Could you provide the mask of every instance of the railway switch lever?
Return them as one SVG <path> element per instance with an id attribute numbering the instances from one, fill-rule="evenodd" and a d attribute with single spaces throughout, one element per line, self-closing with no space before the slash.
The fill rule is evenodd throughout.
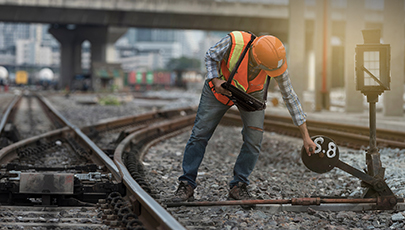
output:
<path id="1" fill-rule="evenodd" d="M 317 146 L 314 153 L 310 156 L 307 155 L 304 147 L 302 147 L 301 156 L 303 162 L 306 167 L 312 171 L 319 173 L 323 173 L 331 171 L 335 167 L 336 167 L 360 179 L 363 183 L 367 185 L 368 190 L 372 190 L 375 198 L 377 198 L 377 204 L 376 208 L 381 209 L 392 209 L 397 204 L 398 200 L 397 198 L 388 186 L 383 178 L 379 176 L 372 176 L 357 169 L 347 164 L 339 159 L 339 149 L 332 139 L 328 137 L 319 135 L 311 138 Z M 364 194 L 364 198 L 369 198 L 369 191 Z"/>

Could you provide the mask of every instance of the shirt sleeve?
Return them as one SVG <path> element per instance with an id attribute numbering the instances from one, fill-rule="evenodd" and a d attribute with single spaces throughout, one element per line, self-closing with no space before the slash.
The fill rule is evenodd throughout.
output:
<path id="1" fill-rule="evenodd" d="M 300 102 L 299 99 L 292 86 L 288 71 L 287 69 L 282 75 L 275 77 L 275 78 L 277 82 L 285 104 L 292 118 L 294 125 L 299 126 L 306 122 L 306 115 L 303 110 Z"/>
<path id="2" fill-rule="evenodd" d="M 219 73 L 218 69 L 219 65 L 219 63 L 223 58 L 230 47 L 231 45 L 231 39 L 229 35 L 228 35 L 223 38 L 206 52 L 205 59 L 205 63 L 207 71 L 207 74 L 206 79 L 208 80 L 219 77 L 218 73 Z"/>

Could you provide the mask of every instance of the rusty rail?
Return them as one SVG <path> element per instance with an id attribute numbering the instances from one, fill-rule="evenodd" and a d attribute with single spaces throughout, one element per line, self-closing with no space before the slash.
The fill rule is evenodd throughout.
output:
<path id="1" fill-rule="evenodd" d="M 307 120 L 308 130 L 311 136 L 322 135 L 330 137 L 339 145 L 355 149 L 360 149 L 369 145 L 370 140 L 368 127 L 356 126 L 337 123 L 323 122 L 311 120 Z M 290 117 L 277 116 L 271 115 L 266 115 L 264 125 L 265 130 L 291 136 L 297 137 L 301 136 L 299 129 L 292 122 Z M 405 137 L 405 132 L 382 129 L 377 129 L 378 138 L 377 139 L 377 145 L 381 147 L 387 147 L 405 149 L 405 139 L 400 139 Z M 226 125 L 241 125 L 241 119 L 237 112 L 230 110 L 230 112 L 225 115 L 222 123 Z"/>
<path id="2" fill-rule="evenodd" d="M 4 113 L 0 122 L 0 134 L 2 133 L 7 122 L 7 120 L 8 120 L 12 110 L 14 109 L 15 105 L 17 105 L 21 98 L 21 96 L 15 96 L 14 98 L 8 106 Z"/>
<path id="3" fill-rule="evenodd" d="M 347 198 L 330 198 L 312 197 L 310 198 L 303 198 L 281 199 L 277 199 L 271 200 L 273 199 L 263 200 L 239 200 L 217 201 L 207 201 L 189 202 L 167 203 L 167 207 L 193 206 L 220 206 L 243 205 L 257 205 L 276 204 L 280 204 L 303 205 L 319 205 L 322 203 L 334 204 L 339 203 L 351 203 L 349 204 L 358 203 L 377 203 L 377 198 L 355 198 L 351 199 Z"/>
<path id="4" fill-rule="evenodd" d="M 96 157 L 92 159 L 96 161 L 98 160 L 104 163 L 114 176 L 118 182 L 121 182 L 121 178 L 117 167 L 114 163 L 97 145 L 76 126 L 71 123 L 60 114 L 51 104 L 48 100 L 41 96 L 39 97 L 42 101 L 49 109 L 51 111 L 61 119 L 70 129 L 74 131 L 75 135 L 77 135 L 83 144 L 84 144 L 95 153 L 97 153 L 93 155 L 97 156 Z"/>
<path id="5" fill-rule="evenodd" d="M 123 159 L 124 155 L 124 152 L 128 151 L 134 145 L 140 145 L 140 156 L 142 156 L 150 144 L 159 141 L 172 135 L 176 135 L 178 131 L 193 124 L 195 117 L 195 113 L 178 119 L 157 124 L 153 126 L 135 132 L 127 136 L 117 147 L 114 154 L 114 160 L 120 171 L 124 183 L 127 187 L 130 193 L 130 197 L 133 197 L 134 205 L 139 210 L 137 214 L 144 220 L 150 220 L 148 221 L 143 221 L 152 225 L 151 228 L 156 229 L 160 228 L 169 229 L 186 229 L 175 219 L 159 204 L 146 192 L 141 187 L 130 174 Z"/>

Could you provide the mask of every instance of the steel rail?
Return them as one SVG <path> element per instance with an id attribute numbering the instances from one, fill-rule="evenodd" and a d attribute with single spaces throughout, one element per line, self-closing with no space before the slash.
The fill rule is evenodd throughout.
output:
<path id="1" fill-rule="evenodd" d="M 84 132 L 89 132 L 93 129 L 98 131 L 109 130 L 124 126 L 148 121 L 159 118 L 168 118 L 176 114 L 183 112 L 186 114 L 193 112 L 197 109 L 194 107 L 183 107 L 185 108 L 174 109 L 162 110 L 154 112 L 149 112 L 134 116 L 129 116 L 118 118 L 114 118 L 102 121 L 97 123 L 93 125 L 85 126 L 80 129 Z"/>
<path id="2" fill-rule="evenodd" d="M 40 100 L 55 114 L 71 129 L 76 133 L 76 135 L 80 137 L 84 142 L 89 147 L 95 152 L 97 157 L 106 165 L 109 170 L 114 176 L 115 179 L 119 182 L 123 181 L 122 180 L 121 176 L 117 167 L 114 163 L 112 159 L 107 156 L 89 137 L 82 132 L 82 130 L 70 122 L 56 110 L 48 100 L 41 95 L 39 95 Z"/>
<path id="3" fill-rule="evenodd" d="M 5 163 L 10 161 L 17 157 L 17 155 L 12 153 L 14 152 L 13 151 L 28 145 L 42 139 L 52 137 L 63 137 L 65 133 L 69 131 L 69 127 L 65 127 L 60 129 L 55 130 L 32 137 L 25 139 L 9 145 L 1 149 L 0 150 L 0 164 L 5 164 Z"/>
<path id="4" fill-rule="evenodd" d="M 61 120 L 66 126 L 60 129 L 51 131 L 44 134 L 29 138 L 10 145 L 0 151 L 0 161 L 5 162 L 18 156 L 14 153 L 18 148 L 22 148 L 34 143 L 42 139 L 57 137 L 74 136 L 80 140 L 81 144 L 85 144 L 94 152 L 98 154 L 92 154 L 98 156 L 103 163 L 113 175 L 118 182 L 123 182 L 132 196 L 128 196 L 130 201 L 134 196 L 137 200 L 136 204 L 141 204 L 137 206 L 144 214 L 146 209 L 149 213 L 149 209 L 158 210 L 157 215 L 159 215 L 161 225 L 166 227 L 164 229 L 184 229 L 164 208 L 159 205 L 151 197 L 148 203 L 139 202 L 139 198 L 135 194 L 139 194 L 148 195 L 136 182 L 131 175 L 127 175 L 124 179 L 120 176 L 129 172 L 119 172 L 118 168 L 110 158 L 106 156 L 104 152 L 83 133 L 83 131 L 71 123 L 58 112 L 47 99 L 40 95 L 37 97 L 46 108 L 48 110 Z M 142 122 L 145 120 L 152 120 L 156 118 L 167 118 L 179 115 L 183 115 L 195 110 L 190 107 L 190 109 L 184 108 L 179 111 L 178 109 L 174 110 L 160 111 L 146 115 L 141 115 L 134 118 L 129 117 L 106 122 L 98 124 L 97 128 L 107 130 L 113 128 L 124 126 L 128 123 Z M 166 126 L 158 126 L 157 133 L 162 134 L 181 128 L 185 126 L 189 126 L 193 123 L 195 116 L 195 112 L 194 114 L 186 116 L 177 120 L 177 126 L 169 122 Z M 162 210 L 168 215 L 162 215 Z M 157 206 L 153 206 L 153 201 Z"/>
<path id="5" fill-rule="evenodd" d="M 153 220 L 155 224 L 152 228 L 158 228 L 162 227 L 166 229 L 184 229 L 166 210 L 145 192 L 142 188 L 132 177 L 125 165 L 123 158 L 125 151 L 128 155 L 130 147 L 141 144 L 141 150 L 137 151 L 141 160 L 150 145 L 162 139 L 171 132 L 173 128 L 176 129 L 176 122 L 168 121 L 167 123 L 155 125 L 149 128 L 142 129 L 128 135 L 117 147 L 114 154 L 114 161 L 117 165 L 119 169 L 124 182 L 131 195 L 135 207 L 138 207 L 139 212 L 146 216 L 145 218 L 149 220 Z M 239 205 L 260 204 L 279 204 L 301 206 L 328 204 L 374 204 L 378 202 L 378 198 L 357 198 L 353 199 L 349 198 L 326 198 L 318 197 L 314 198 L 293 198 L 289 200 L 256 200 L 234 201 L 217 201 L 187 202 L 166 204 L 166 207 L 187 206 Z M 299 131 L 296 126 L 290 123 L 286 125 L 284 122 L 270 121 L 265 119 L 265 127 L 276 126 L 282 128 L 288 132 L 295 132 L 299 135 Z M 223 121 L 236 125 L 241 125 L 240 117 L 232 114 L 225 114 Z M 345 136 L 350 140 L 357 134 L 349 134 L 342 132 L 331 131 L 331 133 L 336 133 L 341 136 Z M 311 131 L 325 133 L 325 129 L 319 128 L 313 128 Z M 195 118 L 191 117 L 189 126 Z M 369 138 L 363 137 L 367 142 Z M 403 199 L 400 199 L 399 202 L 403 203 Z"/>
<path id="6" fill-rule="evenodd" d="M 358 203 L 377 203 L 377 198 L 329 198 L 313 197 L 308 198 L 303 198 L 281 199 L 255 200 L 238 200 L 216 201 L 208 201 L 186 202 L 171 203 L 165 204 L 169 207 L 192 206 L 220 206 L 243 205 L 248 205 L 269 204 L 281 204 L 304 205 L 319 205 L 322 203 L 334 204 L 337 203 L 351 203 L 349 204 Z"/>
<path id="7" fill-rule="evenodd" d="M 309 133 L 313 136 L 318 135 L 324 135 L 329 137 L 334 140 L 337 144 L 357 149 L 361 148 L 363 146 L 368 146 L 370 141 L 369 136 L 358 134 L 351 132 L 345 132 L 347 125 L 341 124 L 342 128 L 337 123 L 336 126 L 340 127 L 340 130 L 335 130 L 333 126 L 326 122 L 315 122 L 318 124 L 316 126 L 312 126 L 308 125 L 308 129 Z M 273 119 L 266 116 L 264 123 L 264 127 L 266 131 L 272 131 L 283 134 L 298 137 L 302 136 L 299 130 L 290 120 L 286 119 Z M 401 141 L 392 140 L 383 138 L 376 138 L 377 142 L 379 146 L 389 147 L 394 148 L 405 148 L 405 142 Z M 226 125 L 242 125 L 241 121 L 240 116 L 234 113 L 226 113 L 222 122 Z M 387 135 L 396 136 L 405 136 L 405 133 L 395 131 L 385 130 Z"/>
<path id="8" fill-rule="evenodd" d="M 67 120 L 63 118 L 60 114 L 55 112 L 57 110 L 52 110 L 50 106 L 49 108 L 49 104 L 45 104 L 43 99 L 42 101 L 40 96 L 38 94 L 34 95 L 38 98 L 41 103 L 41 106 L 48 118 L 53 124 L 56 128 L 61 128 L 68 125 L 66 122 Z"/>
<path id="9" fill-rule="evenodd" d="M 124 183 L 130 191 L 132 195 L 137 200 L 135 206 L 138 206 L 140 211 L 141 216 L 145 215 L 144 219 L 155 219 L 153 228 L 158 228 L 163 226 L 166 229 L 180 230 L 185 228 L 144 190 L 142 188 L 133 178 L 126 167 L 122 159 L 124 152 L 131 147 L 131 143 L 141 143 L 145 144 L 141 152 L 145 151 L 149 141 L 157 141 L 156 140 L 155 136 L 159 136 L 160 140 L 166 135 L 170 135 L 170 133 L 180 130 L 185 127 L 192 125 L 196 115 L 188 115 L 188 116 L 170 121 L 157 124 L 145 129 L 140 130 L 127 136 L 122 142 L 120 142 L 114 153 L 114 161 L 117 165 L 123 178 Z M 153 140 L 149 139 L 153 137 Z"/>
<path id="10" fill-rule="evenodd" d="M 0 122 L 0 134 L 3 133 L 7 123 L 8 122 L 15 117 L 9 117 L 13 114 L 11 113 L 16 110 L 16 107 L 21 100 L 23 96 L 19 95 L 20 96 L 15 96 L 9 105 L 4 113 Z M 59 129 L 67 125 L 66 124 L 60 117 L 47 107 L 39 97 L 38 95 L 33 95 L 37 97 L 44 112 L 48 118 L 53 124 L 56 128 L 57 129 Z"/>
<path id="11" fill-rule="evenodd" d="M 8 120 L 12 110 L 15 106 L 20 100 L 22 96 L 21 95 L 19 96 L 15 96 L 11 102 L 8 106 L 2 117 L 1 121 L 0 122 L 0 134 L 2 133 Z"/>
<path id="12" fill-rule="evenodd" d="M 356 125 L 346 124 L 335 122 L 328 122 L 308 119 L 307 124 L 308 128 L 319 128 L 333 130 L 338 131 L 355 134 L 369 137 L 370 131 L 368 126 L 362 126 Z M 379 137 L 381 138 L 380 141 L 385 140 L 390 141 L 394 141 L 405 142 L 405 132 L 397 131 L 386 129 L 378 128 L 376 131 Z M 277 121 L 283 123 L 292 124 L 292 120 L 290 116 L 286 116 L 270 114 L 265 114 L 265 120 L 272 121 Z M 226 114 L 239 115 L 238 111 L 234 109 L 230 109 Z M 390 142 L 393 144 L 396 142 Z"/>

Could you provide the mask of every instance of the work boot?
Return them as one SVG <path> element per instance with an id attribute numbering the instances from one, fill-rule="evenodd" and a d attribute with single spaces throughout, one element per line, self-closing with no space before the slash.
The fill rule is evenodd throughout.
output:
<path id="1" fill-rule="evenodd" d="M 231 188 L 231 189 L 229 192 L 229 198 L 236 200 L 251 200 L 252 198 L 252 197 L 247 188 L 247 184 L 242 182 L 238 182 L 238 184 Z M 247 209 L 255 207 L 255 204 L 248 204 L 244 205 L 241 205 L 241 207 Z"/>
<path id="2" fill-rule="evenodd" d="M 191 185 L 189 185 L 187 181 L 180 181 L 178 188 L 175 193 L 175 197 L 171 200 L 174 202 L 179 202 L 190 201 L 194 199 L 193 194 L 194 194 L 194 190 Z"/>

